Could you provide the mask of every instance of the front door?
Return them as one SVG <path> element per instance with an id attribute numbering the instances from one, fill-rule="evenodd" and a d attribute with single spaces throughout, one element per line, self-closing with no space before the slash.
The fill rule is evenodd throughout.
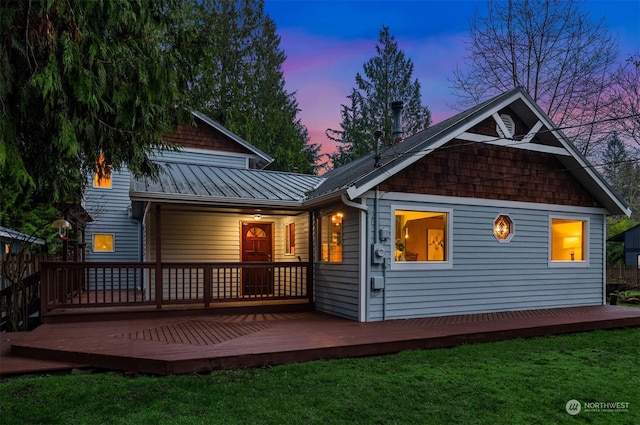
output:
<path id="1" fill-rule="evenodd" d="M 243 222 L 241 226 L 242 240 L 241 250 L 242 252 L 242 262 L 271 262 L 273 251 L 273 223 L 265 222 L 255 223 L 257 222 Z M 274 291 L 273 276 L 273 267 L 243 268 L 242 275 L 242 285 L 243 295 L 272 295 Z"/>

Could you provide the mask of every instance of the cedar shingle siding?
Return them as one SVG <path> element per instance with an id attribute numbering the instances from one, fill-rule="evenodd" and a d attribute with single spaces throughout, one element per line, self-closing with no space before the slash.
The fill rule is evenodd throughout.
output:
<path id="1" fill-rule="evenodd" d="M 454 140 L 413 164 L 380 185 L 381 190 L 391 192 L 400 192 L 446 196 L 479 198 L 573 206 L 593 207 L 597 205 L 589 193 L 553 155 L 513 148 Z"/>
<path id="2" fill-rule="evenodd" d="M 185 148 L 192 148 L 251 154 L 252 152 L 241 146 L 236 142 L 207 125 L 197 120 L 195 126 L 189 126 L 179 125 L 175 133 L 165 136 L 164 141 L 170 144 L 181 146 Z"/>

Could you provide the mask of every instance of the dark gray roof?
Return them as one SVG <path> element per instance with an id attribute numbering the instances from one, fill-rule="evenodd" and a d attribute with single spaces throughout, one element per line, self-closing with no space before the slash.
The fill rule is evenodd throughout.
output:
<path id="1" fill-rule="evenodd" d="M 497 101 L 505 95 L 492 99 L 447 119 L 403 140 L 403 141 L 380 152 L 377 167 L 375 161 L 375 153 L 370 153 L 352 162 L 330 171 L 323 175 L 327 179 L 311 194 L 310 199 L 328 195 L 333 192 L 344 190 L 353 185 L 379 174 L 384 168 L 411 155 L 428 148 L 430 144 L 434 142 L 436 138 L 447 130 L 470 119 L 476 112 L 485 108 L 487 104 Z"/>
<path id="2" fill-rule="evenodd" d="M 43 245 L 46 243 L 45 240 L 29 235 L 7 227 L 0 226 L 0 240 L 3 240 L 7 242 L 12 241 L 21 241 L 33 244 Z"/>
<path id="3" fill-rule="evenodd" d="M 592 194 L 610 213 L 630 215 L 630 211 L 624 202 L 549 118 L 522 87 L 517 87 L 441 122 L 419 133 L 408 137 L 401 142 L 382 151 L 376 164 L 375 154 L 371 153 L 353 162 L 340 167 L 325 174 L 326 179 L 309 197 L 308 204 L 325 202 L 346 193 L 350 199 L 355 199 L 381 181 L 393 175 L 441 146 L 472 126 L 476 122 L 507 106 L 515 110 L 521 119 L 533 120 L 530 124 L 541 121 L 548 130 L 547 137 L 555 137 L 555 143 L 563 147 L 569 156 L 558 157 L 565 166 Z"/>
<path id="4" fill-rule="evenodd" d="M 157 181 L 147 177 L 133 179 L 130 194 L 133 201 L 145 200 L 183 202 L 195 202 L 203 204 L 228 205 L 238 206 L 245 205 L 272 207 L 300 207 L 307 194 L 318 186 L 325 178 L 311 175 L 239 168 L 231 168 L 181 163 L 160 163 L 162 170 Z"/>

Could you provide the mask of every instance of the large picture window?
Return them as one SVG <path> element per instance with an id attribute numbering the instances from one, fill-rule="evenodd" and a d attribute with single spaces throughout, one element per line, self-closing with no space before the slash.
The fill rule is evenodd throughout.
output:
<path id="1" fill-rule="evenodd" d="M 400 263 L 409 262 L 445 262 L 449 260 L 448 255 L 449 250 L 448 213 L 440 211 L 423 211 L 403 210 L 397 209 L 395 213 L 395 250 L 394 257 L 395 261 Z"/>
<path id="2" fill-rule="evenodd" d="M 586 243 L 587 237 L 587 221 L 578 219 L 551 218 L 550 229 L 550 259 L 554 262 L 585 262 L 587 249 Z"/>
<path id="3" fill-rule="evenodd" d="M 323 215 L 318 219 L 318 232 L 319 236 L 318 240 L 319 244 L 319 262 L 342 262 L 342 254 L 343 240 L 342 236 L 343 214 L 342 212 L 335 212 L 335 213 Z"/>

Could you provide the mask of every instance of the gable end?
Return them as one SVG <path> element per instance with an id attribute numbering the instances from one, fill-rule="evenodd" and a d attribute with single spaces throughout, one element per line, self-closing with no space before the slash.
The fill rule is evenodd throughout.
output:
<path id="1" fill-rule="evenodd" d="M 580 183 L 553 155 L 505 147 L 455 140 L 450 142 L 388 179 L 379 186 L 381 190 L 389 192 L 400 192 L 443 196 L 476 198 L 573 206 L 595 207 L 599 206 L 588 191 Z"/>
<path id="2" fill-rule="evenodd" d="M 229 152 L 248 154 L 253 154 L 253 153 L 233 140 L 229 137 L 215 130 L 215 129 L 196 119 L 193 126 L 179 125 L 175 133 L 164 136 L 165 143 L 180 146 L 184 148 L 191 148 Z"/>

